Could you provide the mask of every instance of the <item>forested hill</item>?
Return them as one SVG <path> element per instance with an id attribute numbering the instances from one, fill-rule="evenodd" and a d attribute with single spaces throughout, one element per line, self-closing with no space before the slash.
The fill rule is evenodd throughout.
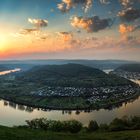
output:
<path id="1" fill-rule="evenodd" d="M 115 69 L 120 66 L 124 64 L 132 63 L 132 64 L 137 62 L 133 61 L 117 60 L 93 60 L 81 59 L 77 60 L 79 59 L 72 60 L 62 59 L 50 59 L 46 60 L 18 60 L 4 61 L 0 61 L 0 65 L 5 65 L 7 67 L 14 68 L 12 67 L 17 68 L 22 68 L 20 69 L 25 70 L 29 69 L 34 66 L 39 65 L 60 65 L 72 63 L 79 64 L 92 67 L 95 68 L 102 69 L 100 70 L 107 69 Z"/>
<path id="2" fill-rule="evenodd" d="M 38 76 L 40 77 L 42 74 L 44 78 L 45 77 L 46 77 L 50 78 L 49 77 L 53 78 L 53 77 L 55 78 L 60 76 L 61 78 L 64 77 L 83 77 L 92 76 L 96 77 L 101 76 L 106 76 L 106 74 L 102 71 L 98 69 L 78 64 L 74 64 L 70 63 L 71 64 L 57 65 L 52 65 L 36 66 L 32 68 L 32 69 L 25 73 L 26 74 L 33 74 L 34 76 Z M 39 75 L 38 74 L 39 71 Z"/>
<path id="3" fill-rule="evenodd" d="M 65 64 L 63 65 L 52 65 L 36 66 L 32 68 L 32 69 L 28 71 L 23 73 L 17 77 L 17 79 L 26 82 L 35 82 L 47 85 L 59 86 L 63 86 L 88 87 L 107 86 L 111 86 L 124 85 L 133 84 L 130 81 L 123 78 L 118 77 L 114 75 L 108 75 L 102 71 L 98 69 L 78 64 Z"/>
<path id="4" fill-rule="evenodd" d="M 5 67 L 1 65 L 0 66 L 0 72 L 3 71 L 7 70 L 7 67 Z"/>
<path id="5" fill-rule="evenodd" d="M 123 65 L 117 68 L 115 71 L 122 71 L 135 72 L 140 72 L 140 64 L 127 64 Z"/>

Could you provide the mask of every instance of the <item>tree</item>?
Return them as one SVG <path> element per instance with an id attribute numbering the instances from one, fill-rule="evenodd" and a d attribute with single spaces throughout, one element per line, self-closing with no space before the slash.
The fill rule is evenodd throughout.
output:
<path id="1" fill-rule="evenodd" d="M 82 123 L 79 122 L 75 120 L 71 120 L 69 121 L 65 121 L 63 122 L 65 130 L 70 132 L 73 133 L 78 133 L 82 128 Z"/>
<path id="2" fill-rule="evenodd" d="M 119 119 L 117 118 L 115 119 L 110 123 L 109 128 L 111 131 L 118 131 L 125 130 L 126 129 L 126 125 L 122 119 Z"/>
<path id="3" fill-rule="evenodd" d="M 108 131 L 109 127 L 107 124 L 100 124 L 100 127 L 99 127 L 101 131 Z"/>
<path id="4" fill-rule="evenodd" d="M 98 123 L 95 121 L 92 120 L 89 122 L 88 129 L 90 132 L 95 131 L 99 128 Z"/>

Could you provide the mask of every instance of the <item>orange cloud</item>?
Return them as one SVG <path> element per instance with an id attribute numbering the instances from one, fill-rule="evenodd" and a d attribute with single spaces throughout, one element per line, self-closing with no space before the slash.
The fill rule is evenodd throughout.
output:
<path id="1" fill-rule="evenodd" d="M 87 32 L 99 32 L 97 31 L 102 30 L 106 28 L 111 26 L 110 23 L 111 25 L 113 21 L 111 20 L 113 19 L 107 18 L 103 19 L 99 19 L 101 18 L 97 16 L 87 17 L 80 17 L 76 16 L 71 19 L 71 24 L 73 27 L 85 29 Z"/>
<path id="2" fill-rule="evenodd" d="M 70 11 L 72 8 L 76 7 L 76 6 L 81 4 L 82 6 L 82 10 L 84 7 L 84 11 L 87 12 L 90 7 L 92 6 L 92 2 L 94 1 L 90 0 L 62 0 L 62 2 L 57 5 L 57 7 L 60 11 L 65 13 L 66 12 Z"/>
<path id="3" fill-rule="evenodd" d="M 58 34 L 60 37 L 64 42 L 72 40 L 73 36 L 72 33 L 68 32 L 58 32 Z"/>
<path id="4" fill-rule="evenodd" d="M 119 26 L 119 32 L 122 34 L 126 34 L 134 31 L 135 30 L 135 26 L 131 25 L 121 24 Z"/>

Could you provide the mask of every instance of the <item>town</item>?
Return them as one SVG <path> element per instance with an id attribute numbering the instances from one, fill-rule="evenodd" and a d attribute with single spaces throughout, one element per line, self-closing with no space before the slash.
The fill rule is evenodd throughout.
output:
<path id="1" fill-rule="evenodd" d="M 111 71 L 110 73 L 117 75 L 121 77 L 128 78 L 126 79 L 140 80 L 140 73 L 139 72 L 135 72 L 121 71 Z"/>
<path id="2" fill-rule="evenodd" d="M 48 86 L 42 87 L 34 91 L 31 91 L 29 94 L 33 96 L 46 97 L 82 97 L 87 99 L 90 103 L 94 103 L 98 101 L 106 100 L 110 98 L 115 98 L 113 99 L 121 98 L 119 99 L 131 96 L 137 92 L 138 88 L 139 87 L 135 88 L 130 85 L 126 85 L 128 86 L 124 86 L 106 87 L 89 88 L 67 87 L 52 87 Z"/>

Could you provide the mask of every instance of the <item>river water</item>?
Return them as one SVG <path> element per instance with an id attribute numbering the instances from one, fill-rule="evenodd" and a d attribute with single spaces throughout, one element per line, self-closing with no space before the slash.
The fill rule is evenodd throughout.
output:
<path id="1" fill-rule="evenodd" d="M 48 110 L 44 111 L 40 109 L 35 109 L 28 107 L 15 104 L 7 101 L 1 100 L 0 101 L 0 125 L 10 126 L 19 125 L 23 125 L 25 124 L 25 120 L 29 120 L 35 118 L 39 118 L 44 117 L 49 119 L 58 120 L 64 120 L 75 119 L 82 122 L 84 125 L 88 125 L 89 121 L 91 120 L 95 120 L 99 123 L 107 123 L 111 122 L 114 118 L 118 117 L 122 117 L 126 115 L 128 116 L 139 115 L 140 115 L 140 108 L 139 110 L 140 104 L 140 96 L 139 98 L 135 100 L 128 103 L 123 103 L 120 107 L 109 110 L 101 109 L 88 112 L 82 111 L 72 111 L 50 110 L 52 111 Z"/>
<path id="2" fill-rule="evenodd" d="M 15 69 L 3 71 L 0 72 L 0 75 L 6 75 L 7 74 L 17 72 L 22 70 L 19 68 L 17 68 Z"/>

